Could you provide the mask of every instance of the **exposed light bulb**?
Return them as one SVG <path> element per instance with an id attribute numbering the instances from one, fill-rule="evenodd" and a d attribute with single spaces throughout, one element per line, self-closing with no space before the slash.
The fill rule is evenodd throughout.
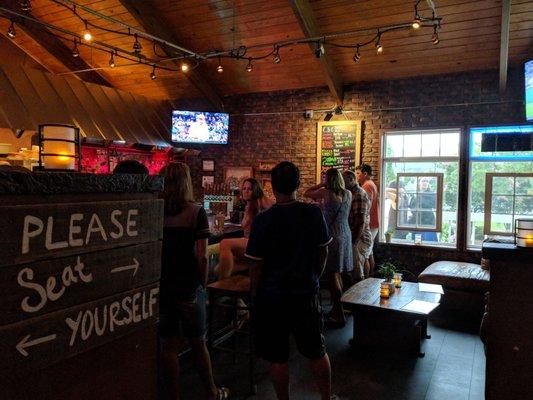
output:
<path id="1" fill-rule="evenodd" d="M 354 62 L 358 62 L 361 58 L 361 57 L 360 53 L 359 48 L 361 46 L 357 45 L 355 55 L 354 53 L 353 60 Z"/>
<path id="2" fill-rule="evenodd" d="M 249 60 L 247 65 L 246 67 L 246 71 L 248 72 L 252 72 L 253 69 L 252 60 L 251 58 L 247 59 Z"/>
<path id="3" fill-rule="evenodd" d="M 15 26 L 13 21 L 11 21 L 11 23 L 9 27 L 7 32 L 7 36 L 12 39 L 14 39 L 16 37 L 16 33 Z"/>
<path id="4" fill-rule="evenodd" d="M 415 29 L 415 30 L 420 28 L 421 26 L 421 21 L 419 17 L 417 16 L 416 16 L 412 23 L 412 28 Z"/>
<path id="5" fill-rule="evenodd" d="M 217 67 L 217 71 L 218 73 L 222 73 L 223 71 L 223 67 L 220 63 Z"/>
<path id="6" fill-rule="evenodd" d="M 140 53 L 142 50 L 142 46 L 138 39 L 138 38 L 137 34 L 134 34 L 135 41 L 134 42 L 133 47 L 133 51 L 136 53 Z"/>
<path id="7" fill-rule="evenodd" d="M 381 33 L 380 35 L 378 31 L 378 34 L 377 39 L 375 45 L 376 49 L 376 53 L 379 55 L 380 54 L 383 52 L 383 47 L 380 42 L 381 37 Z"/>
<path id="8" fill-rule="evenodd" d="M 19 2 L 20 7 L 22 11 L 26 12 L 30 12 L 32 9 L 31 3 L 30 0 L 23 0 Z"/>
<path id="9" fill-rule="evenodd" d="M 82 36 L 84 40 L 88 42 L 92 40 L 92 35 L 88 28 L 88 25 L 86 20 L 84 21 L 85 27 L 85 28 L 82 32 Z"/>
<path id="10" fill-rule="evenodd" d="M 188 64 L 184 62 L 184 63 L 181 64 L 181 68 L 180 66 L 182 72 L 187 72 L 189 70 L 189 66 Z"/>
<path id="11" fill-rule="evenodd" d="M 439 38 L 437 31 L 437 26 L 434 26 L 434 31 L 431 40 L 432 44 L 436 45 L 439 44 L 440 41 Z"/>
<path id="12" fill-rule="evenodd" d="M 114 53 L 111 53 L 109 61 L 109 65 L 111 68 L 115 68 L 116 64 L 114 58 Z"/>
<path id="13" fill-rule="evenodd" d="M 77 45 L 77 41 L 78 40 L 74 39 L 74 46 L 72 50 L 72 56 L 76 58 L 79 57 L 80 53 L 79 55 L 79 50 Z"/>
<path id="14" fill-rule="evenodd" d="M 152 72 L 151 71 L 150 76 L 151 80 L 155 80 L 157 78 L 156 73 L 156 68 L 154 64 Z"/>
<path id="15" fill-rule="evenodd" d="M 321 42 L 317 42 L 317 48 L 315 50 L 315 57 L 317 58 L 321 58 L 323 56 L 324 52 L 324 47 L 322 43 Z"/>
<path id="16" fill-rule="evenodd" d="M 275 64 L 279 64 L 281 62 L 281 58 L 279 54 L 279 47 L 276 46 L 274 50 L 273 57 L 273 61 Z"/>

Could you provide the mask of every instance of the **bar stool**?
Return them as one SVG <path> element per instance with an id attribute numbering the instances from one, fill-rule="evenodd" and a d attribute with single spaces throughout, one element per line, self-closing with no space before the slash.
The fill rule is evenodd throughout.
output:
<path id="1" fill-rule="evenodd" d="M 241 275 L 235 275 L 226 279 L 220 280 L 210 284 L 207 286 L 209 298 L 209 308 L 208 315 L 209 319 L 208 344 L 210 351 L 214 349 L 228 352 L 232 354 L 234 363 L 235 363 L 237 354 L 242 354 L 249 357 L 249 371 L 250 393 L 255 394 L 257 390 L 254 380 L 254 364 L 253 331 L 250 323 L 247 331 L 240 329 L 238 318 L 240 310 L 252 313 L 250 285 L 250 277 Z M 232 311 L 232 319 L 230 323 L 215 331 L 214 321 L 215 307 L 228 308 Z M 248 336 L 248 349 L 244 351 L 237 349 L 236 334 L 243 334 Z M 233 336 L 233 348 L 223 346 L 223 343 Z M 222 303 L 218 301 L 220 297 L 228 297 L 230 300 L 229 304 Z M 239 305 L 239 299 L 242 299 L 247 305 Z"/>

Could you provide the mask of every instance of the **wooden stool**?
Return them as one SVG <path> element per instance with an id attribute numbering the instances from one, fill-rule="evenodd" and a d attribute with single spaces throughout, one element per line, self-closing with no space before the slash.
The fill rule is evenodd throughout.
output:
<path id="1" fill-rule="evenodd" d="M 212 283 L 207 286 L 209 298 L 209 307 L 208 314 L 209 318 L 208 345 L 210 350 L 216 349 L 232 353 L 236 363 L 236 354 L 243 354 L 249 357 L 249 371 L 250 393 L 256 394 L 256 386 L 254 382 L 254 363 L 253 334 L 251 324 L 247 332 L 239 329 L 238 315 L 240 311 L 252 312 L 251 302 L 250 279 L 248 276 L 236 275 L 228 278 Z M 214 332 L 214 314 L 215 307 L 224 307 L 232 309 L 234 312 L 231 323 Z M 236 349 L 237 344 L 235 335 L 240 333 L 248 335 L 249 343 L 247 351 L 240 351 Z M 231 337 L 234 337 L 233 344 L 233 348 L 225 347 L 221 344 Z M 232 300 L 230 304 L 222 304 L 216 301 L 220 297 L 228 297 Z M 247 305 L 243 306 L 238 304 L 241 298 Z"/>

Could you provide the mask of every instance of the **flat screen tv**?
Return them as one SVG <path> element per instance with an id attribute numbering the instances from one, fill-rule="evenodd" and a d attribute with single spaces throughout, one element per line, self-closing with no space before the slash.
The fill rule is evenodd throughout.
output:
<path id="1" fill-rule="evenodd" d="M 225 113 L 218 113 L 183 111 L 174 110 L 172 113 L 172 142 L 183 143 L 227 144 L 229 123 L 229 114 Z"/>
<path id="2" fill-rule="evenodd" d="M 533 121 L 533 60 L 525 62 L 525 87 L 526 117 L 526 121 Z"/>

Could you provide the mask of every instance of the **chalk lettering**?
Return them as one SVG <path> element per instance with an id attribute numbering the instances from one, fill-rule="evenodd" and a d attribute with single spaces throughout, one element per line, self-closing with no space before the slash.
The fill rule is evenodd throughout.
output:
<path id="1" fill-rule="evenodd" d="M 45 246 L 47 250 L 51 250 L 68 247 L 68 242 L 66 241 L 59 241 L 55 243 L 53 243 L 53 236 L 52 238 L 54 221 L 52 216 L 48 217 L 46 232 L 45 241 Z"/>
<path id="2" fill-rule="evenodd" d="M 80 310 L 75 321 L 70 318 L 66 318 L 66 320 L 65 321 L 72 331 L 69 343 L 69 346 L 72 347 L 74 343 L 76 338 L 76 334 L 79 328 L 83 312 L 81 311 Z"/>
<path id="3" fill-rule="evenodd" d="M 29 242 L 30 238 L 36 237 L 42 233 L 44 226 L 42 220 L 36 217 L 30 215 L 26 215 L 24 221 L 23 235 L 22 244 L 22 254 L 25 254 L 29 252 Z M 30 225 L 36 226 L 36 229 L 30 230 Z"/>
<path id="4" fill-rule="evenodd" d="M 47 281 L 46 288 L 48 298 L 52 301 L 56 301 L 57 300 L 63 295 L 65 290 L 65 286 L 62 286 L 59 290 L 59 291 L 54 293 L 53 289 L 56 287 L 56 278 L 52 276 L 50 277 L 49 277 Z"/>
<path id="5" fill-rule="evenodd" d="M 29 304 L 29 295 L 22 300 L 21 305 L 22 310 L 26 312 L 35 312 L 39 310 L 46 304 L 47 300 L 47 295 L 45 290 L 42 286 L 38 284 L 25 281 L 24 276 L 25 274 L 28 281 L 33 280 L 33 270 L 29 268 L 23 268 L 19 273 L 17 279 L 18 284 L 22 287 L 35 290 L 39 296 L 40 300 L 37 304 L 33 306 Z"/>
<path id="6" fill-rule="evenodd" d="M 128 296 L 122 299 L 122 309 L 126 311 L 127 317 L 124 318 L 123 321 L 126 325 L 131 323 L 133 319 L 132 315 L 131 302 L 131 297 Z"/>
<path id="7" fill-rule="evenodd" d="M 82 246 L 83 244 L 83 239 L 81 238 L 75 239 L 73 235 L 81 233 L 81 227 L 79 226 L 75 226 L 74 223 L 76 221 L 80 221 L 83 219 L 84 215 L 80 213 L 75 213 L 77 214 L 72 214 L 70 218 L 69 231 L 69 245 L 72 247 L 78 246 Z"/>
<path id="8" fill-rule="evenodd" d="M 132 216 L 134 216 L 138 215 L 138 210 L 136 209 L 129 209 L 128 212 L 127 218 L 126 231 L 129 237 L 130 236 L 137 236 L 139 231 L 130 229 L 131 228 L 135 227 L 137 223 L 136 221 L 132 219 Z"/>
<path id="9" fill-rule="evenodd" d="M 92 215 L 87 231 L 85 243 L 89 245 L 91 234 L 94 232 L 100 232 L 101 235 L 104 241 L 107 241 L 107 236 L 102 224 L 97 214 L 96 213 Z M 94 227 L 95 223 L 98 226 Z"/>
<path id="10" fill-rule="evenodd" d="M 122 325 L 122 321 L 119 321 L 117 318 L 120 308 L 120 303 L 118 302 L 113 302 L 110 306 L 109 308 L 110 312 L 110 332 L 114 332 L 114 328 L 116 324 L 118 326 Z"/>
<path id="11" fill-rule="evenodd" d="M 102 336 L 104 334 L 107 323 L 107 305 L 104 305 L 102 315 L 103 322 L 102 322 L 101 326 L 99 326 L 99 322 L 100 318 L 96 307 L 94 315 L 95 325 L 95 331 L 98 336 Z M 87 311 L 85 312 L 89 312 L 91 311 Z"/>
<path id="12" fill-rule="evenodd" d="M 93 313 L 88 310 L 84 312 L 81 325 L 81 338 L 83 341 L 87 340 L 90 336 L 94 327 L 94 320 Z"/>
<path id="13" fill-rule="evenodd" d="M 110 232 L 110 236 L 114 239 L 118 239 L 122 237 L 124 232 L 122 224 L 116 219 L 116 216 L 120 216 L 123 213 L 119 210 L 113 210 L 111 213 L 111 220 L 112 224 L 116 226 L 118 230 L 118 232 Z"/>
<path id="14" fill-rule="evenodd" d="M 156 288 L 152 288 L 150 291 L 149 304 L 149 316 L 152 316 L 153 314 L 153 306 L 157 304 L 157 299 L 156 297 L 159 292 L 159 288 L 157 286 Z"/>
<path id="15" fill-rule="evenodd" d="M 141 295 L 141 293 L 140 292 L 133 294 L 133 301 L 132 299 L 133 306 L 132 304 L 133 314 L 133 322 L 136 322 L 134 323 L 141 321 L 141 316 L 142 315 L 138 314 L 139 308 L 138 300 L 140 299 Z"/>

